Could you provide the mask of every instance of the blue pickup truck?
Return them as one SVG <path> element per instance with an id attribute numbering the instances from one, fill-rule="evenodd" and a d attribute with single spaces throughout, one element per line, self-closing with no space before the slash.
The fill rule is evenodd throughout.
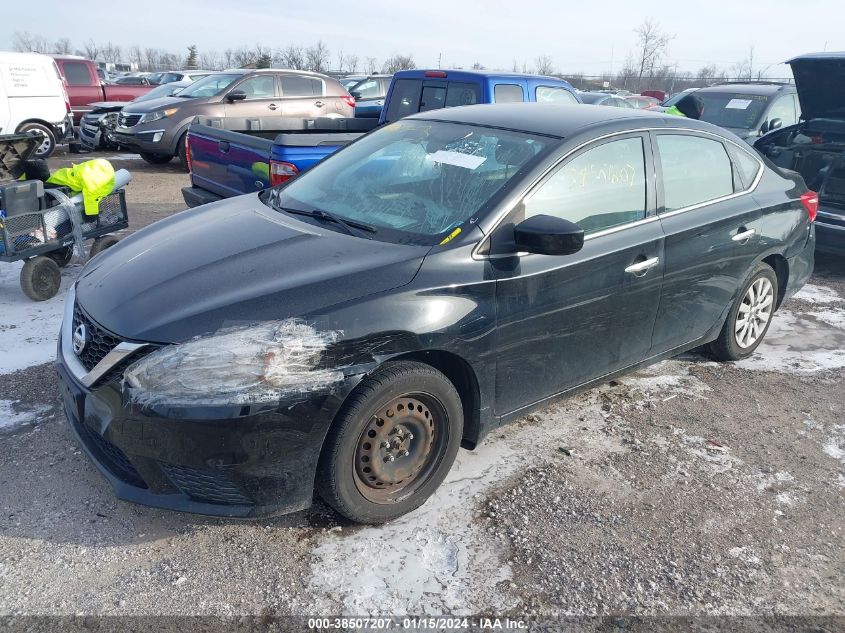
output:
<path id="1" fill-rule="evenodd" d="M 192 207 L 221 199 L 256 191 L 285 182 L 379 125 L 390 123 L 415 113 L 447 107 L 487 103 L 548 102 L 564 104 L 580 104 L 575 90 L 568 82 L 554 77 L 513 73 L 493 73 L 478 71 L 429 70 L 398 71 L 393 77 L 379 118 L 309 119 L 266 117 L 247 119 L 198 119 L 188 130 L 186 158 L 190 168 L 191 186 L 182 189 L 185 202 Z"/>

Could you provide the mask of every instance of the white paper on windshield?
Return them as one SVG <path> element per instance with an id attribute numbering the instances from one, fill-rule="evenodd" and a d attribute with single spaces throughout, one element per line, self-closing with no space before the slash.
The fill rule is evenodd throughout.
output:
<path id="1" fill-rule="evenodd" d="M 486 157 L 466 154 L 460 152 L 443 150 L 439 150 L 429 156 L 430 160 L 440 163 L 455 166 L 473 170 L 479 167 L 486 159 Z"/>
<path id="2" fill-rule="evenodd" d="M 749 99 L 731 99 L 724 108 L 729 109 L 741 109 L 743 110 L 748 108 L 753 101 Z"/>

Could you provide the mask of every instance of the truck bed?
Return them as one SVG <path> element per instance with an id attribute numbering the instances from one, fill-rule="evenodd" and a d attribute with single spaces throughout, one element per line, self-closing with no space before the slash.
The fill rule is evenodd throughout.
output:
<path id="1" fill-rule="evenodd" d="M 183 196 L 190 207 L 219 199 L 258 191 L 271 186 L 270 170 L 272 161 L 292 165 L 300 173 L 375 127 L 378 121 L 372 119 L 334 118 L 314 118 L 308 119 L 269 117 L 247 118 L 199 118 L 189 127 L 188 138 L 191 160 L 191 187 L 183 189 Z"/>

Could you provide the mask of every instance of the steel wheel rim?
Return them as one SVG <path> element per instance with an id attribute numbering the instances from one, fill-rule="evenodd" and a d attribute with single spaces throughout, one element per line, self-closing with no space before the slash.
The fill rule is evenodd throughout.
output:
<path id="1" fill-rule="evenodd" d="M 392 399 L 378 408 L 368 421 L 358 440 L 354 456 L 353 477 L 357 489 L 369 501 L 379 504 L 397 503 L 411 495 L 430 479 L 442 459 L 443 449 L 448 438 L 448 418 L 444 405 L 434 395 L 421 393 L 409 393 Z"/>
<path id="2" fill-rule="evenodd" d="M 746 291 L 736 316 L 734 331 L 735 341 L 740 348 L 746 349 L 757 343 L 763 335 L 770 320 L 774 303 L 774 287 L 768 278 L 762 277 L 753 282 Z"/>

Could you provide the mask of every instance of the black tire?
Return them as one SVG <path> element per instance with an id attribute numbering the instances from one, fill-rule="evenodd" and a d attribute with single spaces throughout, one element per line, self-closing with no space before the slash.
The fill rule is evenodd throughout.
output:
<path id="1" fill-rule="evenodd" d="M 89 257 L 92 258 L 107 249 L 115 245 L 119 242 L 118 238 L 111 235 L 107 235 L 95 239 L 89 250 Z"/>
<path id="2" fill-rule="evenodd" d="M 21 125 L 18 129 L 19 134 L 34 131 L 45 138 L 34 153 L 34 158 L 39 159 L 46 159 L 54 152 L 57 142 L 55 134 L 53 130 L 50 126 L 41 123 L 33 122 L 29 122 Z"/>
<path id="3" fill-rule="evenodd" d="M 341 515 L 357 523 L 376 524 L 392 520 L 417 508 L 438 488 L 454 462 L 461 441 L 463 426 L 463 411 L 460 397 L 453 384 L 439 371 L 422 363 L 403 361 L 384 364 L 354 390 L 335 419 L 324 444 L 317 470 L 316 487 L 321 497 Z"/>
<path id="4" fill-rule="evenodd" d="M 186 148 L 185 146 L 187 133 L 184 133 L 177 144 L 177 155 L 179 159 L 181 167 L 186 173 L 190 172 L 186 155 Z"/>
<path id="5" fill-rule="evenodd" d="M 140 155 L 143 160 L 149 164 L 154 165 L 161 165 L 169 163 L 172 160 L 173 156 L 169 155 L 154 153 L 141 152 Z"/>
<path id="6" fill-rule="evenodd" d="M 69 245 L 58 250 L 47 253 L 45 256 L 51 259 L 61 268 L 66 267 L 71 261 L 74 254 L 74 250 L 72 245 Z"/>
<path id="7" fill-rule="evenodd" d="M 721 361 L 734 361 L 748 357 L 756 350 L 765 336 L 771 323 L 776 308 L 778 293 L 778 283 L 776 273 L 770 266 L 761 263 L 757 265 L 742 287 L 736 298 L 718 338 L 709 345 L 709 350 L 715 359 Z M 767 296 L 757 305 L 748 294 L 752 286 L 760 290 L 759 294 Z M 743 337 L 742 332 L 749 333 L 748 327 L 752 328 L 751 333 L 752 339 Z M 744 315 L 751 315 L 751 322 L 743 329 L 746 320 Z M 766 298 L 770 301 L 767 311 L 759 306 L 766 302 Z M 759 324 L 759 331 L 754 332 L 754 323 Z M 742 339 L 749 344 L 742 345 L 737 339 Z M 762 315 L 767 315 L 765 322 L 761 323 Z"/>
<path id="8" fill-rule="evenodd" d="M 31 299 L 35 301 L 45 301 L 57 295 L 61 284 L 61 271 L 55 261 L 45 256 L 37 256 L 26 261 L 20 273 L 20 282 L 23 292 Z"/>

